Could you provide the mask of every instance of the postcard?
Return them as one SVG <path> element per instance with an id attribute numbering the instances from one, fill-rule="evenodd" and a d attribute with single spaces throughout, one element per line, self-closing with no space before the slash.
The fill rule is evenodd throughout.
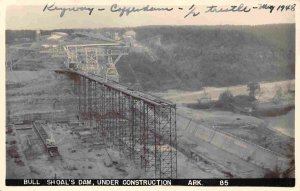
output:
<path id="1" fill-rule="evenodd" d="M 5 128 L 3 135 L 3 190 L 27 188 L 37 190 L 41 188 L 52 189 L 82 186 L 90 186 L 94 189 L 111 188 L 117 186 L 139 186 L 133 188 L 175 188 L 226 187 L 258 187 L 262 188 L 285 187 L 296 189 L 296 112 L 296 59 L 297 16 L 296 12 L 299 8 L 299 1 L 223 1 L 219 0 L 157 1 L 52 1 L 2 1 L 4 5 L 1 11 L 3 38 L 3 69 L 3 124 Z"/>

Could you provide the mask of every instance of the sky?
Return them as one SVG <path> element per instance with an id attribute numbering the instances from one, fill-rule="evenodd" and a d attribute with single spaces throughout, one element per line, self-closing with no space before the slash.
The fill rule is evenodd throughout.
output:
<path id="1" fill-rule="evenodd" d="M 179 6 L 183 8 L 181 12 L 176 5 L 160 6 L 163 7 L 172 7 L 176 9 L 176 11 L 168 12 L 148 12 L 132 13 L 128 16 L 119 17 L 119 13 L 112 13 L 110 10 L 110 6 L 103 6 L 83 5 L 86 7 L 95 8 L 92 15 L 88 15 L 88 11 L 69 12 L 67 11 L 63 17 L 60 17 L 60 11 L 47 11 L 43 12 L 43 8 L 47 3 L 39 5 L 12 5 L 7 7 L 6 12 L 6 29 L 50 29 L 73 28 L 92 28 L 115 27 L 131 27 L 147 25 L 256 25 L 282 23 L 295 23 L 295 12 L 288 11 L 286 12 L 281 12 L 275 11 L 271 14 L 266 10 L 254 10 L 248 13 L 203 13 L 207 10 L 206 6 L 200 5 L 195 5 L 196 11 L 200 11 L 199 15 L 195 17 L 190 16 L 184 19 L 191 5 Z M 83 6 L 77 3 L 76 5 L 66 6 L 70 8 L 75 7 L 81 7 Z M 98 8 L 105 8 L 105 11 L 97 11 Z M 60 7 L 64 7 L 56 2 L 55 6 Z M 138 5 L 139 9 L 145 5 Z M 48 5 L 52 5 L 51 1 Z M 119 6 L 122 7 L 121 3 Z M 229 7 L 229 5 L 224 7 Z"/>

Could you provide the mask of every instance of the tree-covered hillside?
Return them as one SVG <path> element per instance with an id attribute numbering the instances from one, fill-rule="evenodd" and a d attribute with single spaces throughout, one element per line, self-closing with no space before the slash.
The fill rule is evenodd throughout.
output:
<path id="1" fill-rule="evenodd" d="M 291 24 L 283 24 L 281 25 L 247 26 L 153 26 L 133 28 L 136 33 L 137 42 L 142 44 L 145 51 L 132 51 L 129 56 L 124 56 L 120 61 L 118 67 L 122 81 L 129 82 L 139 81 L 145 90 L 163 90 L 173 88 L 195 90 L 205 86 L 224 86 L 242 84 L 252 81 L 271 81 L 295 78 L 295 25 Z"/>
<path id="2" fill-rule="evenodd" d="M 240 84 L 245 84 L 251 81 L 272 81 L 290 79 L 295 78 L 295 24 L 280 24 L 276 25 L 244 26 L 147 26 L 132 28 L 114 28 L 92 29 L 61 29 L 50 31 L 42 30 L 41 35 L 48 35 L 55 31 L 65 32 L 70 34 L 79 31 L 114 35 L 116 32 L 121 35 L 129 30 L 133 30 L 136 34 L 136 41 L 128 56 L 123 56 L 117 64 L 117 68 L 121 77 L 121 83 L 138 83 L 146 90 L 158 91 L 170 89 L 198 90 L 205 86 L 226 86 Z M 35 41 L 35 30 L 14 31 L 6 30 L 6 44 L 19 43 L 23 40 Z"/>

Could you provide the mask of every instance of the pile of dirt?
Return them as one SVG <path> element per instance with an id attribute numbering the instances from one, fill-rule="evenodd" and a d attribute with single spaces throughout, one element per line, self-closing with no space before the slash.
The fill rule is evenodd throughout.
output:
<path id="1" fill-rule="evenodd" d="M 43 70 L 41 71 L 11 71 L 7 73 L 7 82 L 11 85 L 6 89 L 7 102 L 8 106 L 7 108 L 11 114 L 11 119 L 15 116 L 22 116 L 26 118 L 33 118 L 28 115 L 35 115 L 39 117 L 38 115 L 50 115 L 55 118 L 56 115 L 51 115 L 51 113 L 59 113 L 58 118 L 65 117 L 66 119 L 72 115 L 75 117 L 77 101 L 76 97 L 73 92 L 73 85 L 69 78 L 63 75 L 50 71 Z M 23 116 L 26 115 L 27 117 Z"/>

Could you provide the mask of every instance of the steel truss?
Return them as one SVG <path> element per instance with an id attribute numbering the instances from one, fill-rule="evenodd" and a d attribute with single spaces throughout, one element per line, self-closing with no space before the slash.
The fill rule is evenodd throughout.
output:
<path id="1" fill-rule="evenodd" d="M 176 105 L 170 104 L 159 101 L 155 102 L 140 98 L 132 93 L 120 90 L 100 81 L 94 80 L 78 74 L 77 77 L 73 77 L 75 84 L 75 92 L 78 97 L 78 104 L 79 118 L 90 128 L 94 135 L 100 139 L 108 146 L 117 148 L 123 152 L 125 156 L 135 162 L 145 173 L 145 178 L 177 178 L 177 151 L 176 128 Z"/>
<path id="2" fill-rule="evenodd" d="M 63 46 L 67 56 L 67 63 L 69 64 L 69 68 L 72 68 L 78 70 L 84 71 L 87 73 L 93 73 L 98 75 L 102 75 L 106 79 L 113 80 L 119 82 L 119 75 L 116 66 L 117 63 L 123 55 L 128 55 L 129 50 L 127 46 L 122 45 L 119 43 L 107 43 L 103 44 L 95 44 L 73 45 L 69 45 Z"/>
<path id="3" fill-rule="evenodd" d="M 99 59 L 102 57 L 107 57 L 107 62 L 115 65 L 123 55 L 128 55 L 128 48 L 129 47 L 125 46 L 110 44 L 88 44 L 84 45 L 68 45 L 64 46 L 64 49 L 67 56 L 67 62 L 70 63 L 74 63 L 78 64 L 78 66 L 80 69 L 82 64 L 84 66 L 86 65 L 99 63 Z"/>

